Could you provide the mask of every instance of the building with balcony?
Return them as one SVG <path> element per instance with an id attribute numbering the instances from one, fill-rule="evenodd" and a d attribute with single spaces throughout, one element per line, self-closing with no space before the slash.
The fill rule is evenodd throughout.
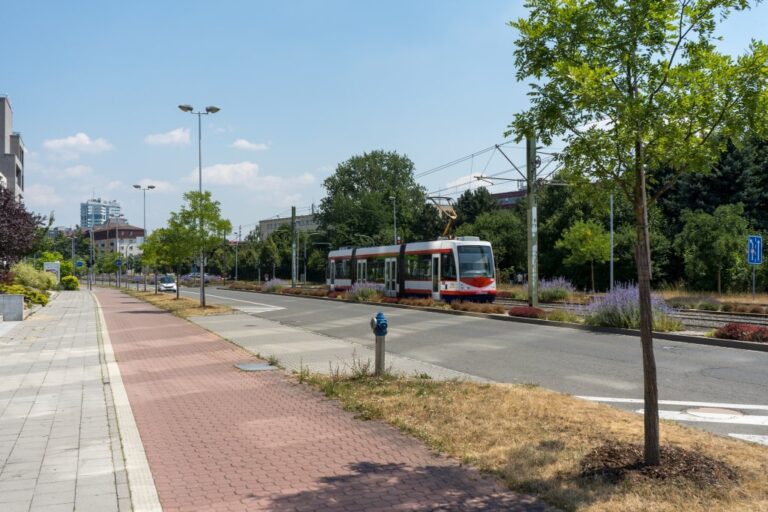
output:
<path id="1" fill-rule="evenodd" d="M 12 131 L 13 113 L 9 99 L 5 96 L 0 96 L 0 187 L 6 188 L 13 194 L 17 201 L 23 201 L 24 185 L 24 161 L 26 151 L 20 134 Z"/>
<path id="2" fill-rule="evenodd" d="M 93 230 L 94 249 L 97 253 L 112 252 L 118 252 L 122 257 L 133 256 L 138 256 L 142 254 L 140 246 L 143 241 L 144 231 L 142 228 L 130 225 L 122 218 L 109 219 L 106 223 L 87 229 L 89 237 Z"/>
<path id="3" fill-rule="evenodd" d="M 116 201 L 107 201 L 100 198 L 94 198 L 80 204 L 80 227 L 87 229 L 105 224 L 111 219 L 118 218 L 121 216 L 121 205 Z"/>

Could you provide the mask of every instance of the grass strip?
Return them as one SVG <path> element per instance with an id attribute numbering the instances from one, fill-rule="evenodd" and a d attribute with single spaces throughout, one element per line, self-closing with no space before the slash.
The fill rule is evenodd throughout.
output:
<path id="1" fill-rule="evenodd" d="M 131 290 L 121 290 L 122 292 L 151 304 L 161 309 L 168 311 L 181 318 L 188 318 L 192 316 L 202 316 L 228 314 L 233 312 L 232 308 L 221 304 L 207 305 L 204 308 L 200 306 L 198 301 L 183 297 L 177 299 L 175 294 L 147 292 Z"/>
<path id="2" fill-rule="evenodd" d="M 640 415 L 528 385 L 494 385 L 455 381 L 435 381 L 424 378 L 376 378 L 354 373 L 350 376 L 337 373 L 328 376 L 299 372 L 299 380 L 314 385 L 363 419 L 382 420 L 423 441 L 431 448 L 497 476 L 513 490 L 535 495 L 562 510 L 599 511 L 745 511 L 768 510 L 768 447 L 718 436 L 671 422 L 661 422 L 661 440 L 669 453 L 682 448 L 702 457 L 725 463 L 736 470 L 737 479 L 716 485 L 703 485 L 684 478 L 657 479 L 638 471 L 618 482 L 603 476 L 582 477 L 584 457 L 604 446 L 619 443 L 642 444 L 643 420 Z"/>

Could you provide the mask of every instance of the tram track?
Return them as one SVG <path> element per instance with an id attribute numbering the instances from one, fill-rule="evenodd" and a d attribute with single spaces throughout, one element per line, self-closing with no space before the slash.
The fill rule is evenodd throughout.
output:
<path id="1" fill-rule="evenodd" d="M 721 327 L 728 323 L 746 323 L 764 326 L 768 326 L 768 316 L 757 314 L 744 314 L 729 312 L 714 312 L 695 310 L 674 310 L 672 316 L 680 320 L 687 329 L 694 330 L 707 330 Z M 568 309 L 575 310 L 578 314 L 586 305 L 576 304 L 556 304 L 541 304 L 538 306 L 546 311 Z M 497 298 L 496 303 L 511 307 L 527 305 L 527 301 L 503 298 Z"/>

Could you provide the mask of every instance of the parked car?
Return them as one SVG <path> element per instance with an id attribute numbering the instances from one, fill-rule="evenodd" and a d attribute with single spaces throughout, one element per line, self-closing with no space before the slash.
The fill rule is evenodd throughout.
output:
<path id="1" fill-rule="evenodd" d="M 166 291 L 177 292 L 177 286 L 175 281 L 173 277 L 169 276 L 162 276 L 158 281 L 158 287 L 159 291 Z"/>

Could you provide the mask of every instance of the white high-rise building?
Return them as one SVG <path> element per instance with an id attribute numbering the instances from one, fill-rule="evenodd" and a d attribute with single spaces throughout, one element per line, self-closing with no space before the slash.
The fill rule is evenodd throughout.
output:
<path id="1" fill-rule="evenodd" d="M 80 204 L 80 226 L 86 229 L 105 224 L 110 219 L 121 217 L 121 206 L 116 200 L 108 201 L 99 198 L 92 199 Z"/>
<path id="2" fill-rule="evenodd" d="M 9 99 L 5 96 L 0 96 L 0 187 L 6 188 L 13 194 L 17 201 L 23 201 L 24 181 L 24 168 L 25 148 L 20 135 L 12 130 L 12 111 Z"/>

